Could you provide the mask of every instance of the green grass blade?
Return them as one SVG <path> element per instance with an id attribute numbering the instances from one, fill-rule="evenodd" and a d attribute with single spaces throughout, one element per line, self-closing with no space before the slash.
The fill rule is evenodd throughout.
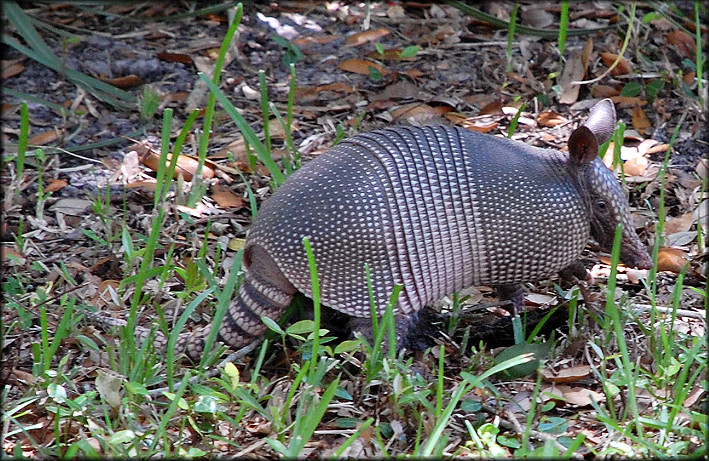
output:
<path id="1" fill-rule="evenodd" d="M 210 81 L 206 75 L 200 72 L 198 75 L 207 85 L 222 105 L 229 116 L 232 118 L 244 137 L 247 143 L 256 151 L 257 155 L 261 161 L 267 168 L 271 174 L 277 187 L 285 181 L 285 177 L 271 156 L 269 152 L 245 119 L 236 109 L 228 98 L 219 89 L 215 84 Z"/>

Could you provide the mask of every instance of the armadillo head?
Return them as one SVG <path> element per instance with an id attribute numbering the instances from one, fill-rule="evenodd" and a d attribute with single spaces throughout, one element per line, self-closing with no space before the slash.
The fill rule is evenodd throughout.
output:
<path id="1" fill-rule="evenodd" d="M 622 222 L 620 258 L 625 265 L 642 269 L 652 268 L 652 261 L 646 249 L 637 236 L 629 210 L 629 206 L 620 184 L 611 172 L 598 157 L 598 145 L 607 141 L 613 133 L 616 123 L 614 106 L 611 99 L 605 99 L 596 104 L 592 109 L 586 123 L 575 130 L 568 141 L 571 163 L 576 168 L 580 186 L 590 206 L 591 235 L 605 251 L 611 252 L 617 225 Z"/>

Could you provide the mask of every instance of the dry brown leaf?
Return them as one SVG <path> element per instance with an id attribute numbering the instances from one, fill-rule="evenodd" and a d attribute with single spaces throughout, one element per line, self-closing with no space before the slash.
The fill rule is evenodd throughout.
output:
<path id="1" fill-rule="evenodd" d="M 689 212 L 672 218 L 668 220 L 665 224 L 665 230 L 666 234 L 673 234 L 678 232 L 682 232 L 689 231 L 694 221 L 693 213 Z"/>
<path id="2" fill-rule="evenodd" d="M 641 176 L 646 172 L 649 163 L 646 157 L 638 156 L 627 161 L 624 165 L 624 171 L 625 175 L 630 176 Z"/>
<path id="3" fill-rule="evenodd" d="M 657 271 L 666 271 L 676 273 L 680 273 L 686 264 L 688 264 L 687 253 L 680 249 L 668 247 L 661 247 L 658 251 L 658 256 Z"/>
<path id="4" fill-rule="evenodd" d="M 142 79 L 138 76 L 134 74 L 131 74 L 126 76 L 111 78 L 101 78 L 101 80 L 117 87 L 123 89 L 131 88 L 142 84 L 143 83 Z"/>
<path id="5" fill-rule="evenodd" d="M 178 158 L 173 177 L 176 178 L 181 174 L 185 180 L 190 181 L 197 170 L 199 163 L 198 159 L 181 153 Z M 141 155 L 140 160 L 142 164 L 156 172 L 158 171 L 160 160 L 160 155 L 152 150 L 148 150 L 145 155 Z M 202 177 L 208 179 L 214 177 L 214 171 L 215 167 L 212 161 L 205 160 L 202 170 Z M 172 154 L 168 153 L 166 156 L 166 163 L 171 162 Z"/>
<path id="6" fill-rule="evenodd" d="M 377 70 L 383 75 L 388 75 L 389 71 L 385 68 L 378 64 L 371 61 L 360 59 L 347 59 L 349 60 L 342 61 L 337 67 L 345 71 L 365 75 L 371 74 L 369 68 L 371 67 Z"/>
<path id="7" fill-rule="evenodd" d="M 553 296 L 537 293 L 530 293 L 524 296 L 526 301 L 533 305 L 541 306 L 546 305 L 552 303 L 556 298 Z"/>
<path id="8" fill-rule="evenodd" d="M 647 101 L 642 99 L 638 97 L 620 96 L 615 96 L 611 98 L 614 103 L 618 109 L 635 107 L 638 106 L 643 106 L 647 104 Z"/>
<path id="9" fill-rule="evenodd" d="M 212 192 L 211 197 L 221 208 L 231 208 L 240 209 L 245 207 L 247 203 L 245 199 L 237 195 L 228 188 L 224 187 L 219 184 L 214 184 L 212 187 Z"/>
<path id="10" fill-rule="evenodd" d="M 423 72 L 418 69 L 410 69 L 408 70 L 402 72 L 402 73 L 410 78 L 414 80 L 421 78 L 423 76 Z"/>
<path id="11" fill-rule="evenodd" d="M 392 120 L 396 120 L 403 119 L 411 123 L 425 123 L 450 111 L 450 107 L 445 106 L 433 107 L 427 104 L 419 103 L 411 103 L 400 107 L 391 112 Z"/>
<path id="12" fill-rule="evenodd" d="M 382 28 L 360 32 L 350 36 L 346 40 L 346 46 L 351 47 L 358 46 L 368 42 L 378 40 L 378 39 L 390 34 L 390 30 Z"/>
<path id="13" fill-rule="evenodd" d="M 633 71 L 633 65 L 625 57 L 621 57 L 619 62 L 616 66 L 610 73 L 615 76 L 628 74 Z M 603 61 L 606 67 L 610 67 L 615 62 L 619 55 L 613 53 L 605 52 L 601 52 L 600 54 Z"/>
<path id="14" fill-rule="evenodd" d="M 583 65 L 581 53 L 574 53 L 567 61 L 564 67 L 564 69 L 558 80 L 558 83 L 561 88 L 561 93 L 559 96 L 559 103 L 564 104 L 572 104 L 577 100 L 580 88 L 580 85 L 571 82 L 583 80 L 585 73 L 585 68 Z"/>
<path id="15" fill-rule="evenodd" d="M 58 191 L 62 189 L 68 185 L 68 182 L 62 179 L 50 179 L 49 184 L 45 187 L 45 191 L 50 192 L 54 192 Z"/>
<path id="16" fill-rule="evenodd" d="M 578 406 L 588 406 L 592 405 L 593 401 L 597 402 L 603 402 L 606 398 L 605 394 L 593 391 L 589 389 L 580 387 L 573 387 L 562 385 L 558 387 L 563 387 L 562 394 L 567 403 Z"/>
<path id="17" fill-rule="evenodd" d="M 348 93 L 352 93 L 354 90 L 353 86 L 347 83 L 343 82 L 336 82 L 328 84 L 319 86 L 315 88 L 316 92 L 326 91 L 330 91 Z"/>
<path id="18" fill-rule="evenodd" d="M 574 366 L 558 370 L 553 370 L 545 368 L 542 373 L 542 379 L 548 382 L 561 383 L 576 382 L 590 375 L 591 368 L 587 365 L 580 365 L 578 366 Z"/>
<path id="19" fill-rule="evenodd" d="M 127 183 L 124 187 L 131 189 L 137 189 L 142 188 L 148 191 L 155 191 L 157 186 L 156 180 L 152 179 L 150 180 L 141 180 Z"/>
<path id="20" fill-rule="evenodd" d="M 293 44 L 299 47 L 306 47 L 310 45 L 314 45 L 325 44 L 330 42 L 339 38 L 337 35 L 323 35 L 315 37 L 313 36 L 299 37 L 293 40 Z"/>
<path id="21" fill-rule="evenodd" d="M 502 109 L 504 105 L 503 101 L 499 99 L 496 99 L 486 104 L 480 109 L 479 116 L 486 115 L 499 114 L 503 114 Z"/>
<path id="22" fill-rule="evenodd" d="M 606 85 L 598 84 L 593 87 L 592 92 L 592 96 L 595 98 L 610 98 L 616 96 L 620 94 L 616 88 Z"/>
<path id="23" fill-rule="evenodd" d="M 16 76 L 23 72 L 25 68 L 20 62 L 14 61 L 9 61 L 3 60 L 2 63 L 1 79 L 7 79 Z"/>
<path id="24" fill-rule="evenodd" d="M 495 129 L 500 124 L 492 116 L 472 117 L 465 117 L 457 113 L 452 112 L 444 115 L 448 120 L 467 129 L 483 133 L 489 132 Z"/>
<path id="25" fill-rule="evenodd" d="M 584 76 L 593 55 L 593 47 L 594 43 L 593 38 L 589 38 L 585 45 L 581 56 L 583 69 L 584 69 Z"/>
<path id="26" fill-rule="evenodd" d="M 647 116 L 641 107 L 637 106 L 633 108 L 632 119 L 632 127 L 642 134 L 649 134 L 651 130 L 652 126 Z"/>
<path id="27" fill-rule="evenodd" d="M 669 144 L 661 143 L 663 144 L 658 144 L 649 148 L 648 147 L 647 154 L 652 154 L 660 152 L 665 152 L 670 147 Z"/>
<path id="28" fill-rule="evenodd" d="M 28 140 L 28 144 L 32 146 L 42 146 L 47 145 L 59 139 L 60 133 L 57 128 L 52 130 L 46 131 L 33 136 Z"/>
<path id="29" fill-rule="evenodd" d="M 14 259 L 17 259 L 23 265 L 25 261 L 25 258 L 23 254 L 19 252 L 8 246 L 0 246 L 2 253 L 2 261 L 5 263 Z"/>
<path id="30" fill-rule="evenodd" d="M 50 211 L 59 212 L 66 215 L 77 216 L 85 216 L 87 211 L 93 206 L 91 201 L 86 199 L 72 198 L 62 198 L 49 207 Z"/>
<path id="31" fill-rule="evenodd" d="M 568 119 L 562 115 L 554 111 L 550 110 L 547 110 L 540 113 L 537 119 L 537 124 L 542 127 L 552 127 L 568 123 Z"/>
<path id="32" fill-rule="evenodd" d="M 679 30 L 675 30 L 668 33 L 666 36 L 667 43 L 675 46 L 680 55 L 684 57 L 694 57 L 696 50 L 696 43 L 694 37 L 683 31 Z"/>
<path id="33" fill-rule="evenodd" d="M 690 85 L 695 81 L 696 77 L 696 72 L 692 71 L 689 71 L 682 76 L 683 82 L 688 85 Z"/>
<path id="34" fill-rule="evenodd" d="M 704 388 L 698 385 L 687 397 L 683 403 L 684 408 L 689 408 L 695 405 L 699 401 L 699 397 L 701 397 L 705 392 Z"/>
<path id="35" fill-rule="evenodd" d="M 193 64 L 193 58 L 188 54 L 182 53 L 164 52 L 160 52 L 155 55 L 158 59 L 169 62 L 175 62 L 187 64 Z"/>

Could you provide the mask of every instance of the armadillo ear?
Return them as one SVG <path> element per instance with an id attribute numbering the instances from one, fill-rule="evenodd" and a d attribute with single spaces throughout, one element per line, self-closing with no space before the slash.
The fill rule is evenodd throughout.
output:
<path id="1" fill-rule="evenodd" d="M 589 128 L 594 134 L 599 145 L 605 143 L 612 135 L 616 126 L 616 115 L 613 103 L 611 99 L 603 99 L 593 106 L 586 121 L 583 125 Z"/>
<path id="2" fill-rule="evenodd" d="M 570 154 L 570 158 L 573 163 L 577 165 L 584 165 L 593 161 L 598 155 L 598 142 L 592 131 L 587 126 L 581 126 L 574 130 L 568 140 L 568 146 Z"/>

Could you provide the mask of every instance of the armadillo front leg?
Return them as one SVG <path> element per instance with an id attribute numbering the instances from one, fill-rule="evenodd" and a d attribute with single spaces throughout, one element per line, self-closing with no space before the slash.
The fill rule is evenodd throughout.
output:
<path id="1" fill-rule="evenodd" d="M 512 305 L 505 305 L 501 307 L 512 314 L 513 316 L 524 311 L 524 299 L 523 286 L 520 284 L 504 284 L 496 286 L 497 295 L 500 301 L 510 301 Z"/>

